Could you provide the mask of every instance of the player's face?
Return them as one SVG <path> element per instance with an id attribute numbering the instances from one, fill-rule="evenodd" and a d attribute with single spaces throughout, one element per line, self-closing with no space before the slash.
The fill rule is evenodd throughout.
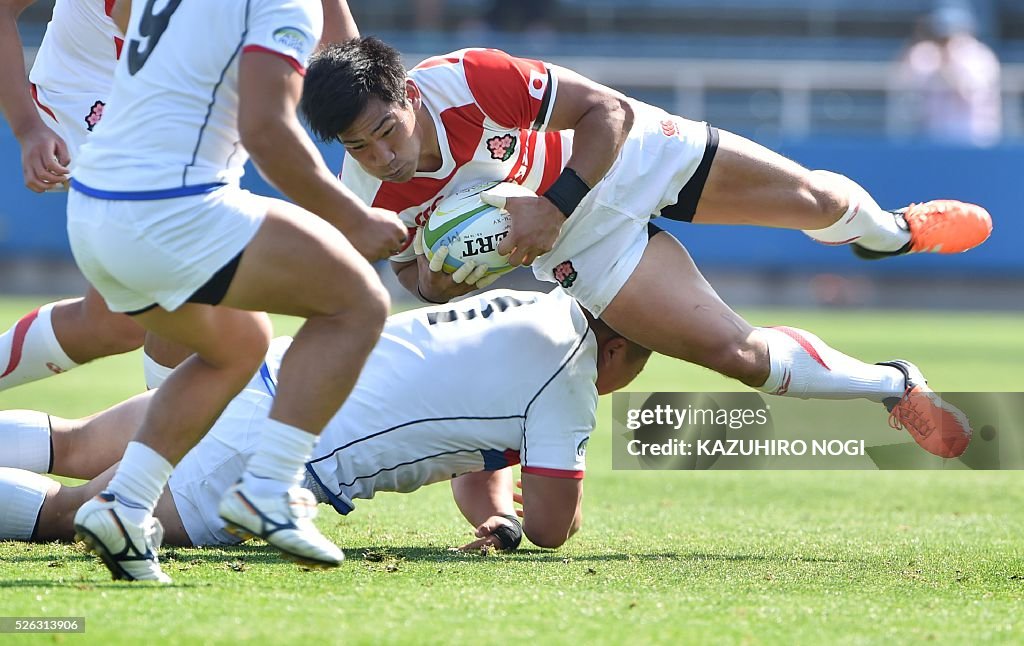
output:
<path id="1" fill-rule="evenodd" d="M 419 160 L 420 144 L 416 128 L 415 110 L 412 101 L 407 101 L 405 105 L 389 103 L 373 98 L 351 126 L 340 134 L 346 149 L 367 173 L 379 179 L 389 182 L 405 182 L 410 180 L 416 172 Z"/>

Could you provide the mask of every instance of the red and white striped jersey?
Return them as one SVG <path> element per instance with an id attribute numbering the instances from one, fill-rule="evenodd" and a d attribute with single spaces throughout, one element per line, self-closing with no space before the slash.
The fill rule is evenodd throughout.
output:
<path id="1" fill-rule="evenodd" d="M 30 82 L 49 91 L 69 94 L 84 93 L 106 97 L 111 86 L 115 68 L 123 43 L 120 33 L 110 15 L 115 0 L 57 0 L 52 15 L 30 73 Z"/>
<path id="2" fill-rule="evenodd" d="M 521 184 L 538 193 L 545 191 L 557 178 L 571 153 L 572 131 L 545 132 L 557 93 L 557 79 L 542 61 L 512 57 L 498 49 L 466 49 L 425 60 L 410 71 L 409 76 L 420 87 L 424 102 L 436 128 L 442 159 L 441 169 L 431 172 L 417 172 L 409 182 L 387 184 L 369 174 L 348 154 L 340 178 L 367 204 L 396 211 L 410 230 L 423 225 L 442 198 L 468 186 L 490 181 L 509 181 Z M 400 262 L 414 259 L 413 250 L 408 246 L 391 259 Z"/>

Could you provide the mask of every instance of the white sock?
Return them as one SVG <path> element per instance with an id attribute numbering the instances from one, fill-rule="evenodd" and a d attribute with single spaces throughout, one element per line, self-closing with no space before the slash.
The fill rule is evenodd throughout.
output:
<path id="1" fill-rule="evenodd" d="M 167 367 L 159 363 L 147 354 L 143 353 L 143 365 L 145 381 L 147 388 L 151 390 L 159 387 L 167 378 L 173 372 L 174 368 Z"/>
<path id="2" fill-rule="evenodd" d="M 49 415 L 41 412 L 25 410 L 0 411 L 0 467 L 8 467 L 30 471 L 34 473 L 48 473 L 51 465 L 51 444 Z"/>
<path id="3" fill-rule="evenodd" d="M 831 245 L 841 245 L 855 242 L 874 251 L 897 251 L 910 241 L 910 233 L 899 225 L 896 218 L 890 212 L 884 211 L 864 189 L 847 177 L 830 172 L 818 170 L 814 173 L 826 173 L 838 181 L 849 186 L 849 207 L 846 213 L 833 224 L 823 229 L 803 231 L 810 237 L 821 243 Z"/>
<path id="4" fill-rule="evenodd" d="M 123 457 L 112 479 L 106 489 L 115 495 L 117 501 L 125 507 L 124 514 L 131 521 L 141 525 L 145 518 L 153 512 L 173 469 L 172 465 L 162 456 L 150 447 L 140 442 L 132 441 L 127 446 Z"/>
<path id="5" fill-rule="evenodd" d="M 46 494 L 56 483 L 44 476 L 20 469 L 0 468 L 0 540 L 15 540 L 26 541 L 31 540 Z"/>
<path id="6" fill-rule="evenodd" d="M 243 478 L 246 488 L 257 496 L 267 496 L 280 493 L 303 481 L 305 465 L 311 454 L 318 437 L 295 427 L 268 418 L 265 423 L 255 451 L 249 460 Z"/>
<path id="7" fill-rule="evenodd" d="M 867 364 L 842 353 L 826 345 L 820 338 L 806 331 L 788 327 L 758 328 L 768 344 L 771 369 L 767 381 L 759 390 L 772 394 L 803 398 L 842 399 L 866 398 L 877 403 L 888 397 L 903 395 L 906 377 L 895 367 Z"/>
<path id="8" fill-rule="evenodd" d="M 64 372 L 79 366 L 67 356 L 56 337 L 52 325 L 51 314 L 54 303 L 49 303 L 26 315 L 0 337 L 0 391 L 9 388 Z"/>

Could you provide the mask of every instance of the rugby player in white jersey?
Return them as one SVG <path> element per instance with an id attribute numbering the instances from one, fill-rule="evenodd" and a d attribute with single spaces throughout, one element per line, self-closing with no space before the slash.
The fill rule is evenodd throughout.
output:
<path id="1" fill-rule="evenodd" d="M 120 15 L 114 17 L 115 0 L 57 0 L 28 78 L 24 75 L 24 59 L 16 18 L 36 0 L 0 0 L 0 105 L 21 147 L 24 184 L 37 193 L 64 188 L 80 147 L 102 117 L 117 61 L 123 46 L 123 25 L 127 24 L 129 3 L 117 5 Z M 0 390 L 62 373 L 94 359 L 135 350 L 143 344 L 144 329 L 126 315 L 111 312 L 96 289 L 89 288 L 84 297 L 48 303 L 22 317 L 0 337 Z M 146 386 L 157 387 L 170 369 L 185 355 L 178 347 L 149 338 L 144 359 Z M 324 42 L 340 42 L 359 35 L 345 0 L 324 0 Z"/>
<path id="2" fill-rule="evenodd" d="M 654 351 L 702 365 L 767 393 L 801 397 L 866 398 L 886 404 L 892 426 L 906 428 L 920 445 L 934 454 L 954 458 L 965 450 L 972 434 L 967 418 L 932 393 L 919 369 L 902 359 L 871 365 L 843 355 L 803 329 L 753 327 L 720 300 L 676 239 L 649 224 L 654 215 L 702 223 L 758 224 L 799 229 L 827 244 L 855 243 L 860 254 L 875 257 L 911 252 L 956 252 L 979 245 L 990 233 L 991 220 L 982 207 L 951 201 L 928 202 L 895 212 L 883 211 L 864 190 L 846 177 L 823 171 L 810 171 L 742 137 L 678 117 L 615 92 L 565 68 L 486 49 L 469 49 L 427 59 L 407 74 L 395 49 L 368 37 L 326 49 L 310 62 L 301 107 L 311 128 L 321 139 L 340 141 L 348 151 L 341 177 L 366 203 L 397 211 L 411 230 L 422 226 L 441 198 L 465 187 L 496 181 L 507 182 L 484 194 L 484 200 L 511 212 L 511 231 L 498 248 L 515 264 L 532 264 L 536 277 L 559 284 L 619 333 Z M 410 247 L 390 260 L 405 288 L 425 300 L 443 301 L 473 289 L 432 268 Z"/>
<path id="3" fill-rule="evenodd" d="M 408 492 L 430 483 L 451 480 L 457 504 L 481 537 L 471 545 L 500 544 L 507 531 L 517 532 L 509 466 L 521 463 L 525 534 L 536 546 L 559 547 L 580 525 L 586 443 L 595 424 L 598 396 L 626 386 L 641 371 L 650 354 L 593 319 L 561 289 L 546 293 L 497 290 L 452 304 L 421 309 L 391 316 L 350 397 L 327 425 L 306 467 L 306 479 L 318 500 L 347 515 L 355 501 L 382 491 Z M 126 429 L 138 424 L 153 394 L 146 393 L 95 416 L 80 420 L 64 420 L 41 413 L 0 412 L 0 439 L 26 424 L 52 428 L 53 448 L 51 473 L 93 480 L 82 487 L 66 487 L 24 469 L 19 448 L 3 442 L 0 455 L 0 497 L 0 540 L 68 540 L 73 533 L 70 518 L 79 504 L 103 489 L 129 438 Z M 272 406 L 281 356 L 289 340 L 275 340 L 259 372 L 230 404 L 210 432 L 176 467 L 156 514 L 165 527 L 164 541 L 176 545 L 231 544 L 239 539 L 226 531 L 216 511 L 221 491 L 236 481 L 253 449 L 261 419 Z"/>
<path id="4" fill-rule="evenodd" d="M 406 230 L 391 211 L 366 207 L 332 175 L 295 116 L 306 61 L 321 36 L 323 13 L 319 0 L 224 0 L 217 2 L 135 0 L 130 22 L 103 119 L 79 152 L 68 200 L 68 235 L 77 264 L 113 311 L 131 314 L 146 330 L 195 351 L 157 390 L 141 425 L 105 491 L 82 505 L 74 520 L 77 533 L 99 555 L 115 577 L 168 581 L 156 558 L 158 524 L 151 514 L 174 466 L 201 437 L 257 370 L 272 335 L 267 310 L 307 318 L 282 362 L 279 391 L 242 479 L 225 494 L 219 513 L 238 531 L 260 535 L 290 558 L 315 566 L 337 566 L 344 556 L 301 512 L 312 495 L 300 486 L 304 465 L 321 430 L 345 399 L 383 326 L 389 298 L 368 260 L 386 256 L 402 246 Z M 297 205 L 252 195 L 237 186 L 249 155 L 263 174 Z"/>

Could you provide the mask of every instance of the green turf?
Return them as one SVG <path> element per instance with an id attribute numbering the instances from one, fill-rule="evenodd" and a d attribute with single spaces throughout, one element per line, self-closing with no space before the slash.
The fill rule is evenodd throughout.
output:
<path id="1" fill-rule="evenodd" d="M 0 543 L 0 615 L 86 616 L 88 642 L 104 643 L 238 642 L 414 643 L 531 642 L 538 643 L 791 643 L 1022 642 L 1024 636 L 1024 493 L 1019 472 L 617 472 L 610 470 L 609 403 L 605 397 L 589 452 L 584 529 L 560 551 L 525 549 L 512 556 L 463 555 L 446 551 L 471 537 L 443 484 L 406 496 L 388 494 L 357 503 L 357 511 L 344 519 L 322 506 L 321 526 L 347 550 L 349 560 L 335 572 L 307 572 L 279 560 L 264 547 L 165 551 L 165 568 L 177 583 L 167 588 L 110 582 L 99 563 L 72 546 Z M 755 323 L 795 325 L 811 329 L 837 347 L 872 361 L 901 356 L 917 361 L 938 388 L 948 390 L 1024 390 L 1024 318 L 989 314 L 761 311 L 746 313 Z M 90 412 L 141 387 L 137 356 L 97 364 L 31 387 L 0 394 L 0 407 L 43 407 L 68 416 Z M 731 384 L 706 371 L 656 358 L 633 390 L 722 390 Z M 13 321 L 26 303 L 10 302 L 0 309 L 0 321 Z M 63 635 L 55 641 L 79 642 L 83 636 Z"/>

